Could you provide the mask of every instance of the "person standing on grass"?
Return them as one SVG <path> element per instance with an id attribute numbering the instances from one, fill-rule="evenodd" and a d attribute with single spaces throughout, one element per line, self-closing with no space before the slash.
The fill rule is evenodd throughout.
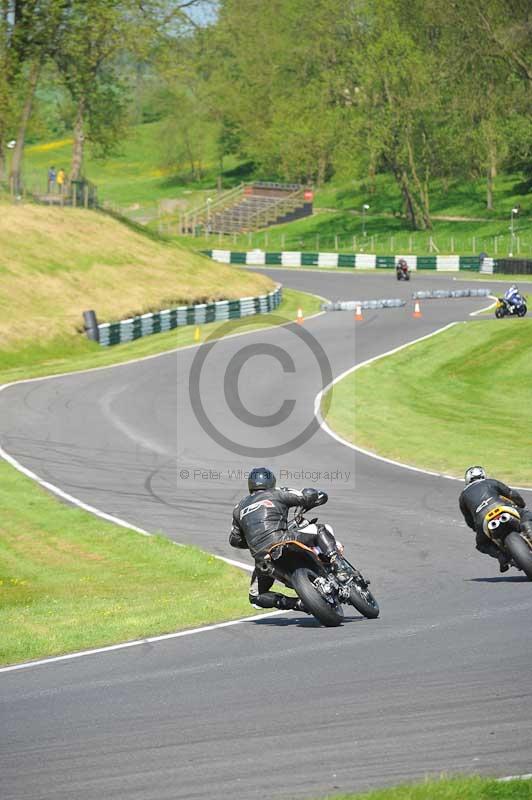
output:
<path id="1" fill-rule="evenodd" d="M 56 181 L 56 171 L 55 166 L 51 166 L 48 170 L 48 193 L 53 193 L 55 189 Z"/>
<path id="2" fill-rule="evenodd" d="M 64 190 L 65 178 L 65 172 L 63 168 L 60 168 L 57 174 L 57 180 L 58 190 L 60 194 L 62 194 Z"/>

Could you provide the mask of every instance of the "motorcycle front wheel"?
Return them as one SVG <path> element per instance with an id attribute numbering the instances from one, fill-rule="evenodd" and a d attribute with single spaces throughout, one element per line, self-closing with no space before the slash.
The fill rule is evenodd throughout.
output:
<path id="1" fill-rule="evenodd" d="M 524 317 L 527 313 L 527 306 L 525 305 L 523 305 L 518 308 L 517 313 L 518 317 Z"/>
<path id="2" fill-rule="evenodd" d="M 517 565 L 527 576 L 532 581 L 532 552 L 527 543 L 518 532 L 513 532 L 508 535 L 505 540 L 505 548 Z"/>
<path id="3" fill-rule="evenodd" d="M 496 318 L 502 318 L 505 316 L 505 312 L 503 308 L 502 307 L 498 307 L 497 309 L 496 307 L 495 314 Z"/>
<path id="4" fill-rule="evenodd" d="M 305 607 L 319 622 L 328 627 L 335 627 L 340 625 L 344 616 L 342 608 L 339 603 L 333 605 L 328 601 L 314 584 L 318 577 L 314 571 L 308 568 L 298 568 L 292 573 L 291 580 L 294 589 L 302 601 Z"/>
<path id="5" fill-rule="evenodd" d="M 369 589 L 364 583 L 358 583 L 354 581 L 350 589 L 349 603 L 364 616 L 369 619 L 376 619 L 379 615 L 380 611 L 378 603 Z"/>

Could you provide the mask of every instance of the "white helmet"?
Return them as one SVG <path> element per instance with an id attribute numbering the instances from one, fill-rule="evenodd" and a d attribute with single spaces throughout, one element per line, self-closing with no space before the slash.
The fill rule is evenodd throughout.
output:
<path id="1" fill-rule="evenodd" d="M 483 467 L 479 466 L 472 466 L 467 469 L 464 476 L 465 484 L 468 485 L 473 482 L 479 480 L 485 479 L 487 476 L 485 471 Z"/>

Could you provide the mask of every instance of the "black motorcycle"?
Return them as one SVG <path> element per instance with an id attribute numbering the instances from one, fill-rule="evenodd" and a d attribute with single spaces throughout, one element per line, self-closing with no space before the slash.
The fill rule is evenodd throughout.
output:
<path id="1" fill-rule="evenodd" d="M 276 543 L 267 552 L 263 559 L 256 564 L 257 569 L 271 576 L 296 592 L 306 609 L 324 626 L 330 627 L 339 626 L 344 618 L 343 604 L 349 604 L 369 620 L 379 617 L 379 606 L 369 588 L 369 582 L 343 555 L 339 567 L 344 579 L 340 581 L 328 560 L 317 548 L 312 548 L 294 539 Z M 289 523 L 288 530 L 293 532 L 310 524 L 316 524 L 317 518 L 306 520 L 302 515 L 298 515 Z"/>
<path id="2" fill-rule="evenodd" d="M 531 581 L 532 579 L 532 539 L 521 531 L 521 521 L 518 509 L 509 502 L 489 510 L 484 519 L 483 526 L 483 531 L 510 560 L 510 565 L 524 572 Z"/>
<path id="3" fill-rule="evenodd" d="M 397 280 L 403 280 L 410 281 L 410 271 L 407 263 L 403 261 L 399 261 L 396 266 L 396 274 Z"/>
<path id="4" fill-rule="evenodd" d="M 502 318 L 506 316 L 513 316 L 524 317 L 527 313 L 527 306 L 523 298 L 519 296 L 519 302 L 515 303 L 510 303 L 503 297 L 498 297 L 494 315 L 498 318 Z"/>

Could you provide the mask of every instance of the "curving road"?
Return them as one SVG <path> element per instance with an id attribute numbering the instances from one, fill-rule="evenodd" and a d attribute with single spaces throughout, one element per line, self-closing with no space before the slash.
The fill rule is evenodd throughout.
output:
<path id="1" fill-rule="evenodd" d="M 240 474 L 258 461 L 271 464 L 285 483 L 300 486 L 315 482 L 329 492 L 331 500 L 321 514 L 331 521 L 353 560 L 371 580 L 383 614 L 377 622 L 350 615 L 341 629 L 320 629 L 313 620 L 291 613 L 166 641 L 0 674 L 0 767 L 2 800 L 91 800 L 95 799 L 176 800 L 183 798 L 306 798 L 335 791 L 362 790 L 449 771 L 503 775 L 530 772 L 532 731 L 531 634 L 531 584 L 514 571 L 499 577 L 496 562 L 474 553 L 472 535 L 458 518 L 458 482 L 401 469 L 355 452 L 312 427 L 314 398 L 327 379 L 370 357 L 431 332 L 486 305 L 485 299 L 424 302 L 422 319 L 411 318 L 412 307 L 371 312 L 357 326 L 349 312 L 322 315 L 298 325 L 262 331 L 217 342 L 198 371 L 197 347 L 115 368 L 16 385 L 0 393 L 0 445 L 25 466 L 77 498 L 140 526 L 234 559 L 226 538 L 233 505 L 246 489 Z M 415 276 L 411 284 L 398 284 L 390 275 L 344 274 L 275 270 L 270 273 L 286 285 L 336 299 L 409 296 L 413 288 L 457 287 L 451 276 Z M 199 396 L 214 432 L 197 422 Z M 190 372 L 196 370 L 199 394 L 190 389 Z M 284 443 L 296 437 L 292 450 L 277 456 Z M 287 415 L 275 425 L 264 425 L 264 416 L 276 417 Z M 471 462 L 483 462 L 486 451 L 471 453 Z M 229 450 L 221 435 L 236 442 Z M 308 472 L 321 472 L 314 482 Z"/>

